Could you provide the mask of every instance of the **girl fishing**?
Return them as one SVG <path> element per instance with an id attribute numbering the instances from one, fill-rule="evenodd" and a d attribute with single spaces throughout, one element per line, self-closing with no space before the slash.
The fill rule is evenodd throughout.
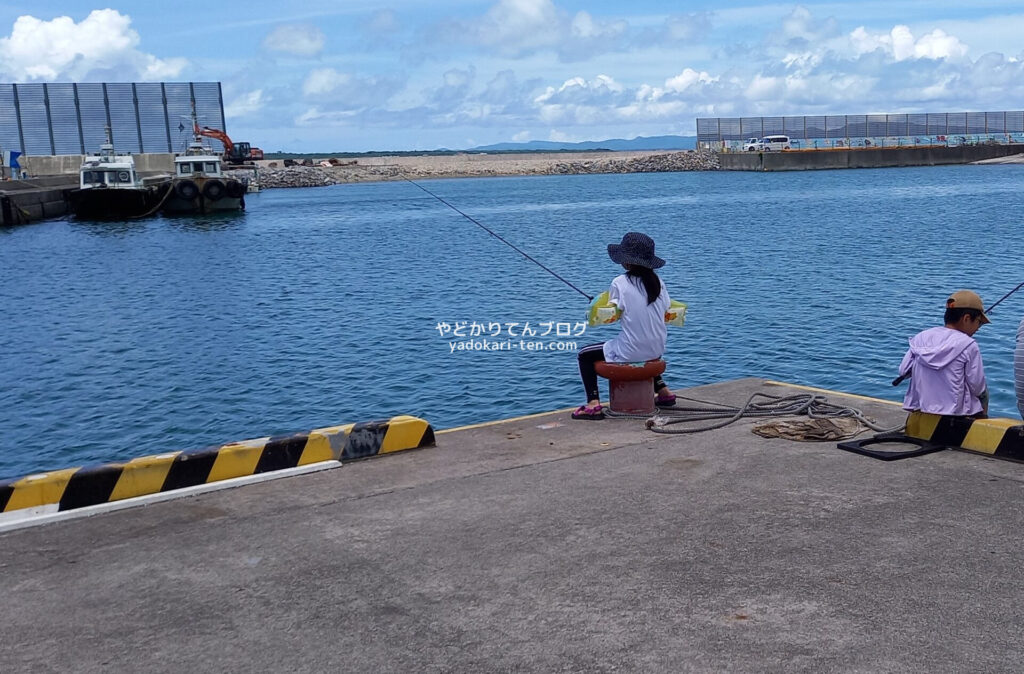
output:
<path id="1" fill-rule="evenodd" d="M 612 261 L 622 265 L 626 272 L 613 279 L 609 292 L 609 302 L 615 304 L 622 313 L 620 319 L 621 333 L 612 340 L 587 346 L 578 351 L 579 369 L 588 402 L 572 413 L 574 419 L 595 420 L 604 419 L 604 412 L 600 400 L 595 364 L 600 361 L 624 363 L 645 361 L 660 358 L 664 353 L 667 337 L 665 313 L 671 302 L 664 284 L 654 270 L 663 266 L 666 262 L 655 255 L 655 243 L 649 236 L 636 232 L 629 232 L 623 236 L 621 243 L 608 245 L 608 253 Z M 652 395 L 657 395 L 656 404 L 660 407 L 672 407 L 676 399 L 660 376 L 655 379 Z"/>

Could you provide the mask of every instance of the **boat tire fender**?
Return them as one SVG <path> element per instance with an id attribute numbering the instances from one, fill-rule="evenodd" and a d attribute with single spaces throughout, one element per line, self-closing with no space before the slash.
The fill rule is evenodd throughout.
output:
<path id="1" fill-rule="evenodd" d="M 203 187 L 202 191 L 204 196 L 211 201 L 217 201 L 225 196 L 225 184 L 220 180 L 214 179 L 206 182 Z"/>
<path id="2" fill-rule="evenodd" d="M 199 189 L 195 182 L 188 180 L 184 180 L 176 183 L 174 188 L 177 196 L 187 201 L 190 201 L 197 197 L 199 193 Z"/>
<path id="3" fill-rule="evenodd" d="M 239 198 L 245 195 L 245 186 L 240 182 L 236 180 L 227 180 L 225 189 L 227 196 L 231 198 Z"/>

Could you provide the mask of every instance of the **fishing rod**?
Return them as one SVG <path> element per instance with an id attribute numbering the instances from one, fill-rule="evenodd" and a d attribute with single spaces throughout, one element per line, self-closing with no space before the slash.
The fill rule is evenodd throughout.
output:
<path id="1" fill-rule="evenodd" d="M 994 308 L 1014 293 L 1024 287 L 1024 282 L 1022 282 L 1013 289 L 1007 293 L 1001 298 L 985 310 L 986 315 L 991 312 Z M 892 386 L 897 386 L 912 375 L 909 370 L 907 373 L 898 377 L 891 382 Z"/>
<path id="2" fill-rule="evenodd" d="M 403 175 L 402 178 L 461 215 L 516 251 L 588 299 L 588 301 L 593 301 L 593 296 L 589 295 L 567 280 L 498 234 L 447 201 L 424 187 L 408 178 Z"/>
<path id="3" fill-rule="evenodd" d="M 992 309 L 1006 299 L 1015 292 L 1024 286 L 1024 282 L 1023 282 L 1017 286 L 997 301 L 986 310 L 986 314 L 992 311 Z"/>

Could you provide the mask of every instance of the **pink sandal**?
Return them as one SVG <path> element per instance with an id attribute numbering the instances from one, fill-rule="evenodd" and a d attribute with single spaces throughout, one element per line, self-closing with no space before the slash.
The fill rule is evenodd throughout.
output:
<path id="1" fill-rule="evenodd" d="M 598 405 L 591 407 L 585 405 L 581 406 L 571 414 L 571 418 L 579 420 L 600 420 L 605 418 L 602 407 L 599 403 Z"/>
<path id="2" fill-rule="evenodd" d="M 663 397 L 659 395 L 656 397 L 656 401 L 655 403 L 657 407 L 673 407 L 676 402 L 676 397 L 673 393 L 668 396 Z"/>

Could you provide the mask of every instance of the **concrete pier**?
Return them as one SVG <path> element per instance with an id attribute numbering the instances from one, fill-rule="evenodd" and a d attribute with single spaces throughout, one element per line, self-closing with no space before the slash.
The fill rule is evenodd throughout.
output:
<path id="1" fill-rule="evenodd" d="M 891 463 L 843 452 L 833 442 L 803 443 L 755 436 L 753 419 L 694 435 L 655 435 L 636 420 L 574 421 L 563 411 L 438 433 L 437 446 L 354 463 L 341 468 L 0 535 L 0 589 L 6 609 L 0 628 L 0 659 L 10 671 L 616 671 L 967 671 L 1010 672 L 1019 669 L 1022 598 L 1020 583 L 1023 465 L 951 451 Z M 755 390 L 786 396 L 803 390 L 754 378 L 691 388 L 677 404 L 743 404 Z M 829 393 L 829 401 L 858 407 L 884 425 L 898 425 L 905 417 L 897 404 Z"/>
<path id="2" fill-rule="evenodd" d="M 749 171 L 791 171 L 860 168 L 877 168 L 965 164 L 1014 155 L 1024 152 L 1024 145 L 1018 144 L 903 147 L 899 148 L 867 148 L 808 150 L 796 150 L 772 152 L 719 153 L 719 163 L 722 170 Z"/>
<path id="3" fill-rule="evenodd" d="M 0 182 L 0 225 L 7 226 L 22 224 L 65 215 L 68 211 L 67 200 L 67 192 L 79 186 L 77 175 L 48 176 L 24 180 L 13 180 Z"/>

